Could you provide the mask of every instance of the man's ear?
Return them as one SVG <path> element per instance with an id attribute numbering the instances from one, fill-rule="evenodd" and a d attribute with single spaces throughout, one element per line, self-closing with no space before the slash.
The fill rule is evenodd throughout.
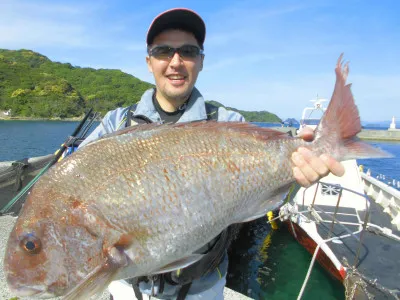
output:
<path id="1" fill-rule="evenodd" d="M 146 56 L 146 61 L 148 69 L 150 73 L 153 73 L 151 62 L 150 57 L 148 56 Z"/>

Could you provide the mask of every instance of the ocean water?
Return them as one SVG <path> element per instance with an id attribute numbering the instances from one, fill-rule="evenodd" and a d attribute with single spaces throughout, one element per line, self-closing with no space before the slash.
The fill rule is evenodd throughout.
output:
<path id="1" fill-rule="evenodd" d="M 307 271 L 311 258 L 310 254 L 301 246 L 297 243 L 284 227 L 276 231 L 272 231 L 265 218 L 244 225 L 237 241 L 233 245 L 233 251 L 230 251 L 230 264 L 227 285 L 255 299 L 296 299 Z M 45 121 L 0 121 L 0 161 L 15 160 L 29 157 L 45 155 L 56 151 L 65 140 L 74 130 L 79 122 Z M 320 266 L 316 265 L 311 275 L 310 281 L 305 291 L 303 299 L 344 299 L 344 290 L 341 284 L 331 278 Z M 394 158 L 373 160 L 372 159 L 360 160 L 359 163 L 372 170 L 372 174 L 381 174 L 396 179 L 400 179 L 400 143 L 384 142 L 368 142 L 393 154 Z M 271 127 L 277 124 L 260 125 Z"/>
<path id="2" fill-rule="evenodd" d="M 16 160 L 28 157 L 40 156 L 55 152 L 78 125 L 80 122 L 51 121 L 4 121 L 0 120 L 0 161 Z M 391 181 L 393 179 L 400 180 L 400 143 L 394 142 L 369 141 L 367 142 L 392 154 L 394 158 L 378 159 L 368 159 L 358 160 L 359 164 L 364 165 L 365 169 L 371 169 L 372 174 L 376 176 L 383 175 Z M 275 127 L 281 125 L 273 123 L 254 123 L 260 126 L 267 127 Z M 92 129 L 99 124 L 96 121 Z"/>
<path id="3" fill-rule="evenodd" d="M 387 152 L 394 157 L 389 158 L 375 159 L 361 159 L 357 160 L 358 164 L 363 165 L 365 173 L 370 168 L 371 175 L 388 184 L 400 190 L 400 142 L 384 141 L 364 141 L 367 143 L 377 148 L 381 149 Z M 259 123 L 255 122 L 256 125 L 263 127 L 280 127 L 280 124 L 272 123 Z M 387 130 L 388 127 L 366 127 L 363 129 L 383 130 Z M 394 179 L 394 185 L 392 184 Z"/>
<path id="4" fill-rule="evenodd" d="M 60 148 L 61 144 L 65 141 L 67 137 L 73 133 L 74 129 L 78 126 L 79 122 L 51 121 L 4 121 L 0 120 L 0 161 L 17 160 L 30 157 L 41 156 L 53 153 Z"/>
<path id="5" fill-rule="evenodd" d="M 365 173 L 368 169 L 371 171 L 371 175 L 383 181 L 399 190 L 400 190 L 400 142 L 396 142 L 368 141 L 368 143 L 387 152 L 394 156 L 390 158 L 378 159 L 363 159 L 357 160 L 359 165 L 363 165 Z"/>

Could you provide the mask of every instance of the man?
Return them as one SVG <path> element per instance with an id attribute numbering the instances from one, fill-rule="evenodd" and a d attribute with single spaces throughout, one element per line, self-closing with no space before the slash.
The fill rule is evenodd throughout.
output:
<path id="1" fill-rule="evenodd" d="M 204 22 L 198 14 L 188 9 L 172 9 L 158 15 L 150 25 L 147 35 L 147 53 L 146 61 L 149 70 L 154 76 L 156 88 L 146 91 L 137 105 L 126 108 L 119 108 L 107 113 L 102 122 L 87 139 L 83 142 L 81 146 L 106 134 L 128 126 L 146 122 L 172 123 L 214 119 L 220 121 L 244 121 L 243 117 L 238 113 L 206 104 L 200 92 L 194 87 L 199 73 L 203 67 L 204 59 L 203 46 L 205 39 L 206 30 Z M 181 281 L 182 275 L 177 276 L 173 272 L 166 275 L 147 278 L 143 278 L 138 282 L 116 281 L 110 284 L 109 289 L 115 299 L 134 299 L 134 294 L 139 299 L 148 294 L 152 294 L 161 299 L 223 299 L 223 289 L 226 283 L 227 259 L 225 252 L 228 234 L 226 230 L 221 235 L 199 250 L 203 253 L 208 253 L 194 269 L 191 265 L 182 271 L 189 280 Z M 330 171 L 336 175 L 342 175 L 344 170 L 342 165 L 328 156 L 315 157 L 306 148 L 300 148 L 292 156 L 295 166 L 293 170 L 296 179 L 302 186 L 307 186 L 324 176 Z M 308 140 L 313 138 L 313 131 L 306 131 L 302 137 Z"/>

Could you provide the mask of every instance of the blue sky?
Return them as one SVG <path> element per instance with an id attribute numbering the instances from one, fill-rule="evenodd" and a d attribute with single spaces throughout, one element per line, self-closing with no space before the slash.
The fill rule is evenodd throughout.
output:
<path id="1" fill-rule="evenodd" d="M 205 46 L 205 66 L 198 79 L 197 86 L 207 100 L 216 100 L 226 105 L 246 110 L 265 110 L 275 113 L 282 118 L 293 117 L 299 119 L 303 108 L 317 95 L 330 98 L 334 84 L 334 67 L 339 54 L 344 52 L 346 60 L 350 61 L 350 75 L 348 81 L 353 83 L 353 92 L 363 121 L 390 120 L 393 115 L 400 120 L 400 1 L 347 0 L 261 1 L 136 1 L 86 1 L 0 0 L 0 48 L 13 49 L 31 49 L 59 62 L 69 62 L 73 65 L 84 67 L 120 69 L 143 80 L 154 83 L 145 63 L 145 36 L 150 22 L 161 11 L 174 7 L 188 7 L 198 12 L 206 22 L 207 30 Z"/>

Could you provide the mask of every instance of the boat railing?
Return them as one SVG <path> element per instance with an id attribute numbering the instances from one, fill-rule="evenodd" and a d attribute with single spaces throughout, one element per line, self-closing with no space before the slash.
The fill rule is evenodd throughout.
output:
<path id="1" fill-rule="evenodd" d="M 397 230 L 400 230 L 400 191 L 394 188 L 375 178 L 368 172 L 366 173 L 360 172 L 364 187 L 364 190 L 366 194 L 375 200 L 375 202 L 383 207 L 383 211 L 389 215 L 390 215 L 392 224 L 397 227 Z"/>
<path id="2" fill-rule="evenodd" d="M 316 211 L 323 214 L 327 217 L 332 220 L 330 228 L 328 233 L 326 241 L 330 241 L 332 236 L 334 233 L 334 225 L 336 224 L 343 228 L 348 234 L 346 237 L 351 237 L 355 238 L 358 242 L 357 248 L 357 252 L 353 266 L 357 266 L 359 258 L 359 255 L 362 243 L 362 236 L 364 231 L 367 230 L 369 217 L 370 213 L 371 202 L 370 198 L 366 195 L 339 185 L 320 181 L 317 184 L 313 200 L 311 204 L 308 208 L 309 211 Z M 364 217 L 361 224 L 359 223 L 352 223 L 355 225 L 359 225 L 361 228 L 353 232 L 349 230 L 348 226 L 344 225 L 341 221 L 337 220 L 337 216 L 339 209 L 342 196 L 344 190 L 365 199 L 365 212 Z M 318 189 L 321 184 L 335 188 L 339 190 L 334 213 L 332 215 L 324 211 L 324 209 L 317 205 L 315 203 L 316 196 L 319 189 Z M 303 208 L 304 204 L 305 193 L 303 193 Z M 360 232 L 360 237 L 355 236 Z"/>
<path id="3" fill-rule="evenodd" d="M 400 237 L 395 234 L 393 234 L 391 229 L 374 224 L 369 222 L 371 205 L 371 200 L 369 196 L 339 185 L 320 181 L 317 184 L 311 205 L 305 205 L 305 192 L 308 188 L 304 189 L 302 203 L 302 211 L 296 213 L 298 216 L 302 216 L 307 221 L 321 222 L 322 218 L 318 214 L 322 214 L 331 220 L 330 228 L 326 237 L 317 242 L 317 246 L 316 247 L 301 289 L 297 299 L 301 299 L 310 276 L 319 251 L 324 244 L 350 238 L 354 238 L 357 242 L 357 250 L 355 254 L 354 261 L 350 264 L 346 259 L 346 267 L 349 271 L 352 270 L 352 274 L 358 274 L 357 269 L 360 259 L 360 255 L 363 243 L 364 232 L 369 231 L 373 228 L 375 232 L 378 231 L 380 235 L 390 238 L 400 243 Z M 346 222 L 344 225 L 337 217 L 343 192 L 344 191 L 349 192 L 365 199 L 365 213 L 363 219 L 358 222 Z M 327 212 L 321 207 L 315 204 L 317 193 L 321 184 L 338 190 L 336 205 L 333 214 Z M 376 287 L 376 288 L 385 289 L 384 287 L 378 287 L 378 284 L 372 280 L 364 278 L 362 284 L 358 281 L 354 283 L 351 290 L 355 292 L 355 285 L 369 284 Z M 334 229 L 335 224 L 344 230 L 343 234 L 335 236 Z M 348 225 L 356 225 L 357 230 L 350 230 Z M 287 218 L 292 226 L 293 233 L 294 230 L 291 218 Z M 365 288 L 363 288 L 364 292 L 368 295 L 368 293 Z M 354 298 L 345 298 L 349 300 Z M 348 293 L 347 288 L 345 293 Z"/>
<path id="4" fill-rule="evenodd" d="M 369 169 L 364 173 L 364 168 L 361 166 L 360 165 L 360 169 L 364 174 L 369 176 L 376 179 L 381 182 L 400 191 L 400 180 L 392 177 L 385 174 L 373 171 L 370 169 Z"/>

